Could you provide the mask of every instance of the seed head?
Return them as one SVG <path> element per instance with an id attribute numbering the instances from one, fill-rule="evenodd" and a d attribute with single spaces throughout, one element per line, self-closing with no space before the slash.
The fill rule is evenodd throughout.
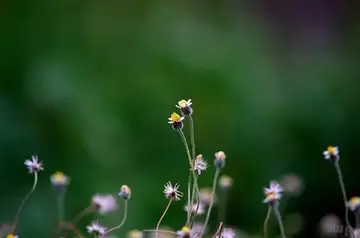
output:
<path id="1" fill-rule="evenodd" d="M 97 194 L 92 197 L 92 206 L 95 210 L 101 214 L 107 214 L 105 213 L 111 212 L 117 209 L 118 206 L 116 200 L 114 196 L 110 195 L 103 195 Z"/>
<path id="2" fill-rule="evenodd" d="M 25 160 L 24 164 L 25 164 L 29 171 L 29 173 L 40 172 L 38 171 L 44 170 L 42 162 L 40 162 L 38 161 L 38 157 L 35 155 L 33 155 L 31 160 Z"/>
<path id="3" fill-rule="evenodd" d="M 225 162 L 226 156 L 224 152 L 223 151 L 219 151 L 215 153 L 215 157 L 214 164 L 217 169 L 221 169 L 225 166 Z"/>
<path id="4" fill-rule="evenodd" d="M 276 202 L 280 200 L 282 195 L 282 193 L 284 190 L 279 183 L 275 181 L 271 181 L 270 183 L 270 187 L 268 188 L 264 188 L 264 193 L 266 198 L 265 198 L 263 202 L 266 203 L 268 203 L 272 205 Z"/>
<path id="5" fill-rule="evenodd" d="M 122 185 L 122 186 L 119 193 L 118 192 L 119 197 L 125 200 L 126 200 L 130 199 L 131 195 L 131 189 L 126 185 Z"/>
<path id="6" fill-rule="evenodd" d="M 192 104 L 191 99 L 187 100 L 188 101 L 184 100 L 180 100 L 176 106 L 176 107 L 180 109 L 182 115 L 187 116 L 191 115 L 193 112 L 193 110 L 191 106 Z"/>
<path id="7" fill-rule="evenodd" d="M 173 187 L 171 183 L 172 182 L 168 182 L 168 183 L 164 185 L 164 189 L 163 193 L 164 193 L 166 198 L 169 199 L 173 199 L 177 201 L 183 196 L 183 193 L 179 191 L 178 190 L 178 189 L 180 185 L 176 184 Z"/>
<path id="8" fill-rule="evenodd" d="M 103 235 L 106 231 L 107 228 L 100 224 L 99 221 L 93 221 L 91 224 L 86 227 L 88 232 L 88 233 L 92 234 L 93 233 L 97 235 Z"/>
<path id="9" fill-rule="evenodd" d="M 196 171 L 200 176 L 201 172 L 202 172 L 206 170 L 208 166 L 208 164 L 205 159 L 204 161 L 202 154 L 201 156 L 201 154 L 199 154 L 194 161 L 194 168 L 193 166 L 194 171 Z"/>

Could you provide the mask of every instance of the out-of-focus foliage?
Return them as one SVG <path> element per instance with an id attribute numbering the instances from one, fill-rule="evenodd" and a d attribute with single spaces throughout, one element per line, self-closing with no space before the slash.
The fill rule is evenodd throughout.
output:
<path id="1" fill-rule="evenodd" d="M 304 217 L 301 237 L 315 237 L 320 218 L 331 212 L 344 217 L 342 198 L 333 166 L 322 159 L 322 151 L 329 144 L 340 145 L 341 161 L 349 195 L 358 195 L 357 169 L 359 165 L 357 140 L 360 129 L 358 121 L 359 87 L 359 31 L 346 28 L 347 33 L 330 28 L 328 32 L 309 31 L 310 39 L 306 44 L 297 44 L 306 38 L 291 42 L 292 37 L 279 34 L 285 30 L 245 3 L 227 2 L 159 1 L 153 3 L 142 1 L 34 1 L 20 3 L 5 0 L 0 5 L 0 105 L 1 205 L 0 222 L 11 222 L 22 199 L 32 184 L 32 176 L 27 174 L 23 161 L 35 153 L 44 161 L 45 171 L 39 174 L 40 183 L 26 205 L 20 220 L 19 231 L 20 237 L 48 237 L 56 217 L 56 203 L 48 177 L 57 170 L 62 170 L 72 178 L 66 201 L 66 216 L 69 220 L 81 209 L 89 205 L 91 197 L 96 192 L 117 193 L 123 183 L 132 188 L 128 220 L 119 235 L 130 229 L 154 228 L 166 204 L 162 191 L 164 182 L 169 181 L 181 183 L 180 189 L 185 193 L 188 175 L 186 155 L 179 136 L 166 122 L 177 101 L 183 98 L 193 100 L 197 148 L 212 164 L 213 153 L 221 149 L 228 154 L 226 172 L 234 178 L 234 185 L 230 193 L 227 223 L 250 233 L 260 233 L 267 207 L 262 204 L 262 188 L 272 179 L 281 179 L 285 174 L 294 173 L 301 177 L 306 187 L 298 198 L 289 198 L 284 214 L 291 213 L 300 214 Z M 171 208 L 164 221 L 167 225 L 179 230 L 187 217 L 183 209 L 184 201 L 180 201 Z M 122 215 L 121 206 L 119 212 L 101 219 L 108 227 L 119 222 Z M 211 186 L 213 172 L 213 167 L 199 179 L 202 186 Z M 215 230 L 217 222 L 215 209 L 211 224 Z M 84 227 L 91 217 L 80 223 Z M 270 228 L 277 232 L 276 223 Z"/>

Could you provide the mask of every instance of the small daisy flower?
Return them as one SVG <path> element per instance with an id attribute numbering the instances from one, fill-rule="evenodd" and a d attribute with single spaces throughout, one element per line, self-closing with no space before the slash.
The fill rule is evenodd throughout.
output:
<path id="1" fill-rule="evenodd" d="M 346 204 L 348 208 L 352 211 L 354 211 L 359 208 L 360 204 L 360 197 L 355 196 L 351 198 Z"/>
<path id="2" fill-rule="evenodd" d="M 219 187 L 224 190 L 228 190 L 232 185 L 233 184 L 233 180 L 230 176 L 226 175 L 222 175 L 219 179 Z"/>
<path id="3" fill-rule="evenodd" d="M 171 124 L 172 124 L 173 129 L 177 130 L 181 130 L 183 127 L 183 123 L 184 117 L 179 115 L 175 112 L 171 114 L 170 118 L 167 119 L 169 119 L 168 123 Z"/>
<path id="4" fill-rule="evenodd" d="M 335 160 L 335 161 L 339 160 L 340 156 L 339 158 L 339 151 L 338 147 L 334 146 L 329 146 L 326 148 L 328 149 L 323 152 L 323 154 L 325 159 L 328 160 Z"/>
<path id="5" fill-rule="evenodd" d="M 11 233 L 12 234 L 9 234 L 5 237 L 8 238 L 20 238 L 18 236 Z"/>
<path id="6" fill-rule="evenodd" d="M 196 171 L 200 176 L 201 172 L 202 172 L 206 170 L 208 166 L 208 163 L 204 160 L 202 155 L 201 154 L 197 156 L 194 162 L 194 168 L 193 166 L 194 171 Z"/>
<path id="7" fill-rule="evenodd" d="M 177 105 L 175 106 L 178 108 L 179 108 L 182 114 L 183 115 L 187 116 L 192 114 L 193 112 L 193 110 L 191 106 L 192 104 L 191 99 L 187 100 L 183 100 L 179 101 Z"/>
<path id="8" fill-rule="evenodd" d="M 183 195 L 183 193 L 179 191 L 178 190 L 178 189 L 180 185 L 176 184 L 173 187 L 171 183 L 172 182 L 168 182 L 165 186 L 164 184 L 164 188 L 163 192 L 168 199 L 180 200 L 180 199 Z"/>
<path id="9" fill-rule="evenodd" d="M 109 212 L 111 212 L 117 209 L 117 203 L 115 197 L 111 195 L 101 195 L 97 194 L 92 197 L 92 205 L 95 210 L 101 214 L 105 214 Z"/>
<path id="10" fill-rule="evenodd" d="M 220 169 L 224 167 L 225 165 L 226 154 L 222 151 L 219 151 L 215 153 L 215 157 L 214 164 L 216 168 Z"/>
<path id="11" fill-rule="evenodd" d="M 42 162 L 38 162 L 38 157 L 34 155 L 33 155 L 31 160 L 26 160 L 24 163 L 27 167 L 29 171 L 29 173 L 40 172 L 38 171 L 44 170 Z"/>
<path id="12" fill-rule="evenodd" d="M 127 234 L 127 238 L 143 238 L 144 236 L 143 232 L 140 231 L 135 229 L 136 230 L 130 230 Z"/>
<path id="13" fill-rule="evenodd" d="M 122 185 L 122 186 L 119 193 L 118 192 L 119 197 L 120 197 L 125 200 L 126 200 L 130 199 L 131 195 L 131 189 L 126 185 Z"/>
<path id="14" fill-rule="evenodd" d="M 280 199 L 282 195 L 281 193 L 285 190 L 281 187 L 281 185 L 275 181 L 271 181 L 270 183 L 270 187 L 268 188 L 264 188 L 264 193 L 266 197 L 263 202 L 266 203 L 271 203 L 280 200 Z"/>
<path id="15" fill-rule="evenodd" d="M 205 213 L 205 205 L 201 203 L 197 204 L 199 203 L 193 203 L 193 204 L 189 206 L 190 205 L 185 205 L 184 208 L 184 210 L 188 212 L 190 209 L 190 212 L 194 214 L 196 213 L 196 215 L 200 215 Z"/>
<path id="16" fill-rule="evenodd" d="M 55 186 L 64 186 L 68 185 L 70 181 L 69 177 L 64 174 L 63 172 L 58 171 L 54 173 L 50 178 L 51 183 Z"/>
<path id="17" fill-rule="evenodd" d="M 181 227 L 183 228 L 175 233 L 177 233 L 177 237 L 182 238 L 196 238 L 200 237 L 200 233 L 192 231 L 194 230 L 189 228 L 190 227 L 185 226 L 183 227 Z"/>
<path id="18" fill-rule="evenodd" d="M 237 237 L 236 233 L 233 229 L 229 228 L 224 228 L 221 233 L 221 235 L 217 235 L 216 238 L 233 238 Z"/>
<path id="19" fill-rule="evenodd" d="M 86 227 L 87 230 L 89 234 L 95 233 L 97 235 L 103 235 L 106 231 L 107 228 L 100 224 L 99 221 L 93 221 L 91 224 Z"/>

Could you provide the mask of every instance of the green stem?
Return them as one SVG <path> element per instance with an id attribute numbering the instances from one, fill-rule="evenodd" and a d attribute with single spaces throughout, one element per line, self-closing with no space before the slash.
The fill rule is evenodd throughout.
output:
<path id="1" fill-rule="evenodd" d="M 124 200 L 125 205 L 124 216 L 120 224 L 119 225 L 112 228 L 106 231 L 101 237 L 105 237 L 106 234 L 108 234 L 113 231 L 120 228 L 124 225 L 127 218 L 128 202 L 128 200 Z"/>
<path id="2" fill-rule="evenodd" d="M 58 220 L 59 224 L 64 221 L 64 194 L 59 194 L 57 197 L 58 214 Z M 58 228 L 58 233 L 60 233 L 61 229 L 60 225 Z"/>
<path id="3" fill-rule="evenodd" d="M 281 234 L 281 236 L 282 238 L 286 238 L 284 227 L 282 221 L 281 215 L 279 210 L 278 208 L 278 204 L 276 204 L 273 206 L 274 208 L 273 210 L 278 222 Z"/>
<path id="4" fill-rule="evenodd" d="M 192 150 L 192 160 L 194 161 L 196 157 L 196 153 L 195 140 L 194 123 L 193 119 L 191 115 L 189 115 L 190 127 L 191 142 Z"/>
<path id="5" fill-rule="evenodd" d="M 216 188 L 218 177 L 220 173 L 220 169 L 216 169 L 215 175 L 214 175 L 212 191 L 210 204 L 208 209 L 205 221 L 200 237 L 202 237 L 204 233 L 208 223 L 210 216 L 211 211 L 214 201 L 214 199 Z"/>
<path id="6" fill-rule="evenodd" d="M 191 181 L 192 175 L 190 171 L 188 179 L 188 185 L 187 189 L 188 195 L 188 201 L 187 205 L 188 203 L 187 215 L 187 219 L 186 224 L 188 224 L 190 220 L 191 212 L 190 208 L 191 204 Z"/>
<path id="7" fill-rule="evenodd" d="M 351 235 L 350 237 L 354 237 L 354 235 L 352 227 L 349 221 L 349 215 L 348 217 L 349 209 L 347 205 L 347 197 L 344 180 L 343 179 L 341 168 L 339 164 L 339 159 L 337 159 L 334 163 L 335 167 L 338 177 L 339 181 L 339 185 L 340 185 L 343 197 L 343 201 L 345 205 L 345 220 L 346 224 L 350 231 Z"/>
<path id="8" fill-rule="evenodd" d="M 19 219 L 19 217 L 24 206 L 26 202 L 30 196 L 34 191 L 37 185 L 38 180 L 38 176 L 37 172 L 34 172 L 34 181 L 33 185 L 31 189 L 27 194 L 24 199 L 23 199 L 21 204 L 18 209 L 14 220 L 14 224 L 12 228 L 12 232 L 14 233 Z"/>
<path id="9" fill-rule="evenodd" d="M 273 207 L 269 205 L 266 217 L 265 218 L 263 227 L 264 237 L 265 238 L 269 237 L 268 236 L 268 224 L 271 214 L 272 208 Z"/>
<path id="10" fill-rule="evenodd" d="M 159 220 L 156 227 L 156 233 L 155 237 L 157 238 L 158 236 L 158 232 L 157 232 L 162 221 L 165 216 L 165 215 L 167 212 L 173 200 L 174 199 L 170 199 L 168 204 L 165 210 Z"/>
<path id="11" fill-rule="evenodd" d="M 196 173 L 195 173 L 193 164 L 193 160 L 192 160 L 188 144 L 185 136 L 182 130 L 178 130 L 180 136 L 182 140 L 185 147 L 186 153 L 188 157 L 188 160 L 190 165 L 190 169 L 193 177 L 193 181 L 195 185 L 195 190 L 197 194 L 199 194 L 199 190 L 198 186 Z M 188 187 L 188 192 L 189 190 L 189 185 Z"/>

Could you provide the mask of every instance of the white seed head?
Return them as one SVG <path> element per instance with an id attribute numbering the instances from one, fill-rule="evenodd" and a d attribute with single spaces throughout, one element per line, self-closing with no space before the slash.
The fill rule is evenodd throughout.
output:
<path id="1" fill-rule="evenodd" d="M 92 197 L 92 205 L 95 210 L 101 214 L 105 214 L 113 211 L 117 209 L 118 206 L 116 200 L 114 196 L 110 195 L 103 195 L 97 194 Z"/>
<path id="2" fill-rule="evenodd" d="M 92 234 L 93 233 L 99 235 L 103 235 L 106 231 L 107 228 L 100 224 L 99 221 L 93 221 L 91 224 L 86 227 L 86 228 L 88 232 L 88 233 Z"/>
<path id="3" fill-rule="evenodd" d="M 198 155 L 194 161 L 194 163 L 193 167 L 194 171 L 198 173 L 199 176 L 202 172 L 203 172 L 208 168 L 208 164 L 205 159 L 204 161 L 202 154 Z"/>
<path id="4" fill-rule="evenodd" d="M 38 161 L 38 157 L 35 155 L 33 155 L 31 160 L 25 160 L 25 162 L 24 163 L 29 171 L 29 173 L 40 172 L 38 171 L 44 170 L 42 162 L 40 162 Z"/>
<path id="5" fill-rule="evenodd" d="M 122 185 L 122 186 L 119 193 L 118 192 L 119 197 L 125 200 L 126 200 L 130 199 L 131 195 L 131 189 L 126 185 Z"/>
<path id="6" fill-rule="evenodd" d="M 172 182 L 165 183 L 163 192 L 164 193 L 166 198 L 169 199 L 180 200 L 180 199 L 183 195 L 183 193 L 178 190 L 180 185 L 176 184 L 173 187 L 171 183 Z"/>

